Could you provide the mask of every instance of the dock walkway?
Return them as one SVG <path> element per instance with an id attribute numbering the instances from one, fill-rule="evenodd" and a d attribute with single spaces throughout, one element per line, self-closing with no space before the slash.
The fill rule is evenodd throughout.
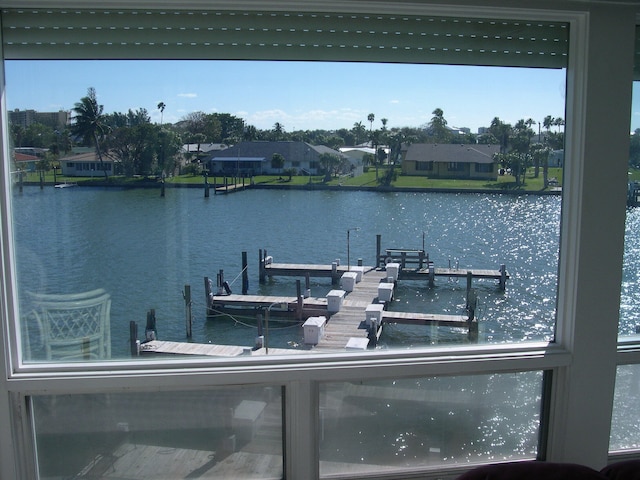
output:
<path id="1" fill-rule="evenodd" d="M 386 271 L 373 269 L 364 273 L 360 282 L 356 283 L 353 291 L 346 294 L 339 312 L 332 314 L 325 327 L 324 335 L 316 346 L 317 351 L 326 349 L 333 350 L 344 350 L 351 338 L 368 339 L 369 332 L 365 320 L 365 311 L 367 306 L 377 301 L 379 284 L 387 275 Z"/>

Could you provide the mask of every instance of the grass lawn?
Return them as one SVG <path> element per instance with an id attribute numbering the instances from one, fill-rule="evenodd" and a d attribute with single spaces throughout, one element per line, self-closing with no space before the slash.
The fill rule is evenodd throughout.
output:
<path id="1" fill-rule="evenodd" d="M 415 176 L 403 176 L 397 168 L 398 176 L 391 186 L 395 188 L 458 189 L 521 191 L 543 191 L 543 179 L 541 170 L 538 178 L 534 178 L 532 169 L 527 173 L 525 185 L 516 186 L 514 177 L 509 175 L 498 177 L 497 181 L 452 179 L 431 179 L 427 177 Z M 380 184 L 376 178 L 375 169 L 371 169 L 361 176 L 333 178 L 330 182 L 324 183 L 324 176 L 310 176 L 303 175 L 290 177 L 282 175 L 266 175 L 253 177 L 254 183 L 267 185 L 296 186 L 301 186 L 309 184 L 318 185 L 365 187 L 376 187 Z M 118 185 L 135 187 L 158 183 L 158 179 L 141 177 L 129 178 L 115 176 L 109 178 L 109 182 Z M 203 176 L 189 174 L 167 178 L 166 184 L 204 184 Z M 90 178 L 56 176 L 56 182 L 61 183 L 66 181 L 76 183 L 80 185 L 90 185 L 94 183 L 101 183 L 105 180 L 102 176 Z M 562 169 L 552 167 L 549 171 L 549 178 L 556 178 L 562 186 Z M 39 182 L 39 173 L 27 173 L 23 180 L 27 182 Z M 44 179 L 45 183 L 54 183 L 53 172 L 46 172 Z M 629 179 L 640 179 L 640 170 L 634 170 Z M 209 177 L 209 183 L 213 183 L 215 179 L 219 184 L 223 181 L 222 177 Z M 382 178 L 386 172 L 386 168 L 379 168 L 377 177 Z M 250 184 L 250 179 L 245 179 L 246 184 Z M 233 183 L 233 178 L 228 181 Z"/>

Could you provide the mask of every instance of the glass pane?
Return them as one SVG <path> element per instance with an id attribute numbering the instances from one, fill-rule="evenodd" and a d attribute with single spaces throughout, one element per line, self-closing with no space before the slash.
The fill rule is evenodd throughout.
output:
<path id="1" fill-rule="evenodd" d="M 640 418 L 637 413 L 640 408 L 640 365 L 619 365 L 617 369 L 611 432 L 609 449 L 612 451 L 627 449 L 636 449 L 640 447 Z"/>
<path id="2" fill-rule="evenodd" d="M 6 63 L 8 100 L 15 155 L 12 198 L 22 330 L 27 361 L 85 360 L 129 357 L 140 340 L 142 354 L 192 354 L 222 357 L 378 348 L 411 348 L 450 343 L 554 340 L 561 194 L 565 70 L 431 65 L 269 62 L 116 62 L 10 61 Z M 87 116 L 97 107 L 102 127 L 92 134 Z M 394 286 L 394 264 L 400 276 Z M 442 101 L 434 104 L 434 91 Z"/>
<path id="3" fill-rule="evenodd" d="M 205 391 L 43 396 L 33 397 L 32 402 L 40 479 L 78 478 L 163 479 L 172 480 L 182 478 L 216 478 L 268 479 L 283 478 L 282 399 L 280 388 L 220 389 Z"/>
<path id="4" fill-rule="evenodd" d="M 542 372 L 525 373 L 447 377 L 326 384 L 321 387 L 320 407 L 321 437 L 320 445 L 321 475 L 385 472 L 401 468 L 424 467 L 531 458 L 537 455 L 540 419 L 542 382 Z"/>

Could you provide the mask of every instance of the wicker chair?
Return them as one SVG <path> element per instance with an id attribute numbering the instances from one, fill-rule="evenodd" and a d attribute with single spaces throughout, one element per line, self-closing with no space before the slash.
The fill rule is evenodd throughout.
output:
<path id="1" fill-rule="evenodd" d="M 66 295 L 54 294 L 41 294 L 29 293 L 35 307 L 26 320 L 34 322 L 40 338 L 40 346 L 44 351 L 44 359 L 51 361 L 106 359 L 111 357 L 110 319 L 111 298 L 103 288 L 86 292 Z M 32 334 L 26 332 L 26 359 L 34 359 L 42 355 L 35 355 Z M 27 326 L 32 332 L 34 326 Z"/>

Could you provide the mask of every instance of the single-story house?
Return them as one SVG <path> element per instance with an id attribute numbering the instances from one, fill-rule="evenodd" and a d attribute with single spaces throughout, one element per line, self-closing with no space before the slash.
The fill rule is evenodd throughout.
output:
<path id="1" fill-rule="evenodd" d="M 293 141 L 254 141 L 252 142 L 243 142 L 221 151 L 217 151 L 209 155 L 206 160 L 210 176 L 215 174 L 250 176 L 264 174 L 280 174 L 289 169 L 295 169 L 299 175 L 318 175 L 321 171 L 320 156 L 325 153 L 329 153 L 344 158 L 340 152 L 324 146 L 314 146 L 305 142 Z M 284 159 L 284 164 L 281 169 L 272 167 L 272 158 L 275 153 L 282 155 Z"/>
<path id="2" fill-rule="evenodd" d="M 36 169 L 37 162 L 41 160 L 41 158 L 35 155 L 20 152 L 16 149 L 14 152 L 14 161 L 15 169 L 25 172 L 34 172 Z"/>
<path id="3" fill-rule="evenodd" d="M 554 168 L 563 167 L 564 163 L 564 152 L 563 148 L 558 150 L 553 150 L 549 153 L 548 162 L 548 166 Z"/>
<path id="4" fill-rule="evenodd" d="M 101 165 L 96 151 L 73 154 L 59 159 L 63 177 L 64 176 L 93 177 L 98 176 L 104 176 L 104 169 L 108 175 L 113 175 L 114 171 L 114 160 L 104 155 L 103 156 L 103 165 Z"/>
<path id="5" fill-rule="evenodd" d="M 404 175 L 426 176 L 434 178 L 455 178 L 496 180 L 498 175 L 498 164 L 495 160 L 495 154 L 499 153 L 500 145 L 468 144 L 410 144 L 402 163 L 402 171 Z"/>

